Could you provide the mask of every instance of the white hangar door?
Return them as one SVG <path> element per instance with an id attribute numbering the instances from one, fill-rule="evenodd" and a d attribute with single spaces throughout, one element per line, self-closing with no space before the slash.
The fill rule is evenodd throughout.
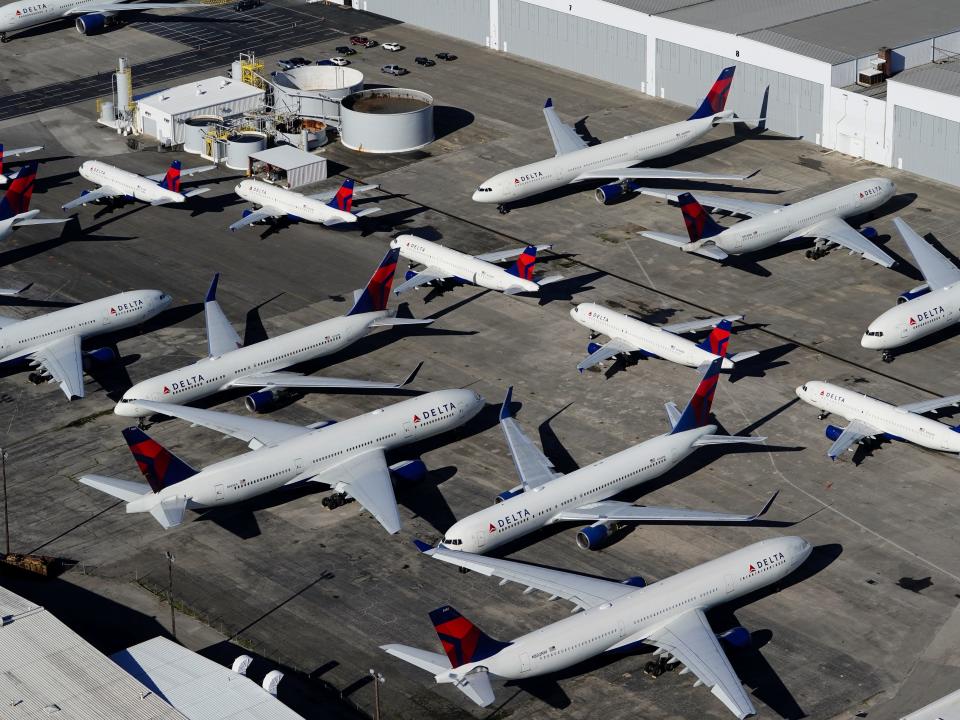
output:
<path id="1" fill-rule="evenodd" d="M 638 90 L 645 89 L 646 65 L 646 36 L 641 34 L 560 12 L 519 0 L 499 0 L 499 16 L 501 50 L 609 82 Z"/>
<path id="2" fill-rule="evenodd" d="M 894 109 L 893 144 L 893 162 L 896 167 L 955 185 L 960 185 L 960 123 L 897 105 Z"/>
<path id="3" fill-rule="evenodd" d="M 692 107 L 698 106 L 722 68 L 736 64 L 736 70 L 726 108 L 745 118 L 759 118 L 765 90 L 769 87 L 766 115 L 768 129 L 790 136 L 799 136 L 810 142 L 819 143 L 823 125 L 823 85 L 695 49 L 658 39 L 656 51 L 656 95 Z"/>
<path id="4" fill-rule="evenodd" d="M 490 28 L 490 0 L 361 0 L 354 0 L 354 7 L 416 25 L 440 33 L 486 46 Z M 385 28 L 376 36 L 384 40 L 389 39 Z"/>

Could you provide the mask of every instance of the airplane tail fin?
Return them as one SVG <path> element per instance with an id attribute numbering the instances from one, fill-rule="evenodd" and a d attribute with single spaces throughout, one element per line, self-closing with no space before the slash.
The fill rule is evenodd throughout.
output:
<path id="1" fill-rule="evenodd" d="M 5 220 L 28 211 L 33 191 L 38 166 L 38 162 L 34 160 L 22 165 L 12 180 L 4 196 L 0 202 L 0 220 Z"/>
<path id="2" fill-rule="evenodd" d="M 327 203 L 329 207 L 347 212 L 351 212 L 354 190 L 355 180 L 348 178 L 343 183 L 333 198 Z"/>
<path id="3" fill-rule="evenodd" d="M 399 248 L 390 248 L 384 257 L 365 287 L 360 293 L 348 315 L 352 315 L 370 312 L 382 311 L 386 309 L 391 290 L 399 253 Z"/>
<path id="4" fill-rule="evenodd" d="M 136 427 L 123 429 L 122 433 L 135 460 L 140 470 L 148 482 L 154 493 L 158 493 L 164 488 L 182 481 L 197 474 L 197 471 Z"/>
<path id="5" fill-rule="evenodd" d="M 681 210 L 690 241 L 696 242 L 713 237 L 723 232 L 724 228 L 720 226 L 690 193 L 683 193 L 678 196 L 678 204 Z"/>
<path id="6" fill-rule="evenodd" d="M 699 107 L 695 113 L 687 119 L 692 120 L 710 117 L 722 112 L 725 106 L 732 82 L 735 70 L 735 65 L 723 69 Z"/>
<path id="7" fill-rule="evenodd" d="M 4 146 L 1 142 L 0 145 L 0 174 L 1 176 L 3 172 L 4 156 Z"/>
<path id="8" fill-rule="evenodd" d="M 181 182 L 181 162 L 175 159 L 171 164 L 164 178 L 160 183 L 160 187 L 175 192 L 180 192 Z"/>
<path id="9" fill-rule="evenodd" d="M 714 327 L 706 339 L 698 343 L 698 347 L 722 358 L 727 357 L 728 345 L 732 327 L 732 321 L 724 319 Z"/>
<path id="10" fill-rule="evenodd" d="M 697 428 L 708 424 L 713 400 L 723 359 L 717 356 L 709 365 L 704 364 L 705 369 L 695 392 L 674 426 L 671 434 L 677 433 Z"/>
<path id="11" fill-rule="evenodd" d="M 480 661 L 489 658 L 511 644 L 492 639 L 452 607 L 448 605 L 432 610 L 429 615 L 443 647 L 452 667 L 456 668 L 468 663 Z"/>
<path id="12" fill-rule="evenodd" d="M 533 275 L 537 252 L 537 248 L 531 245 L 527 247 L 517 259 L 516 263 L 507 271 L 511 274 L 523 280 L 533 280 Z"/>

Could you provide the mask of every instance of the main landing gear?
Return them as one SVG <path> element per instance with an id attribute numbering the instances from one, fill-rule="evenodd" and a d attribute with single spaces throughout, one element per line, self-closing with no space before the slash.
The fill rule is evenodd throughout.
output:
<path id="1" fill-rule="evenodd" d="M 821 241 L 817 241 L 812 249 L 808 249 L 805 253 L 805 257 L 812 260 L 816 260 L 827 255 L 829 243 Z"/>
<path id="2" fill-rule="evenodd" d="M 0 43 L 5 43 L 9 42 L 9 38 L 8 38 L 6 33 L 2 32 L 1 34 L 0 32 Z"/>
<path id="3" fill-rule="evenodd" d="M 332 510 L 347 504 L 350 500 L 345 492 L 340 492 L 338 493 L 334 493 L 322 499 L 321 504 L 328 509 Z"/>
<path id="4" fill-rule="evenodd" d="M 497 205 L 497 209 L 499 213 L 503 215 L 507 214 L 510 210 L 506 203 L 504 203 Z"/>
<path id="5" fill-rule="evenodd" d="M 895 357 L 891 351 L 883 351 L 882 356 L 882 361 L 885 363 L 892 363 Z"/>
<path id="6" fill-rule="evenodd" d="M 666 672 L 674 670 L 680 666 L 680 663 L 675 661 L 668 661 L 665 654 L 655 660 L 647 662 L 644 667 L 644 672 L 649 675 L 655 678 L 660 676 Z"/>
<path id="7" fill-rule="evenodd" d="M 830 415 L 829 414 L 829 413 L 825 411 L 821 411 L 818 415 L 818 420 L 823 420 Z"/>

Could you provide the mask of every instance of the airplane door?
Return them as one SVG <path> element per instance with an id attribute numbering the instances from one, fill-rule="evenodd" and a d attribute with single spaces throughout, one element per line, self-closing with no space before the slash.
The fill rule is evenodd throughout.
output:
<path id="1" fill-rule="evenodd" d="M 731 575 L 726 575 L 725 577 L 726 593 L 729 594 L 733 592 L 735 587 L 735 576 Z"/>
<path id="2" fill-rule="evenodd" d="M 476 546 L 479 548 L 485 547 L 487 532 L 483 530 L 478 530 L 475 535 Z"/>
<path id="3" fill-rule="evenodd" d="M 520 653 L 520 672 L 523 673 L 530 671 L 530 659 L 528 653 Z"/>
<path id="4" fill-rule="evenodd" d="M 902 338 L 906 338 L 908 334 L 909 327 L 906 323 L 901 326 L 900 337 Z"/>
<path id="5" fill-rule="evenodd" d="M 405 437 L 411 434 L 413 430 L 413 426 L 412 422 L 407 421 L 402 424 L 403 430 L 403 434 Z"/>
<path id="6" fill-rule="evenodd" d="M 219 502 L 224 499 L 224 484 L 217 484 L 215 487 L 215 501 Z"/>

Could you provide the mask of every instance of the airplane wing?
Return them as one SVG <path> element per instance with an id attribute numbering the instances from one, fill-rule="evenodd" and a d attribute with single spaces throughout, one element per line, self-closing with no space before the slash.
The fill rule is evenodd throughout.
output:
<path id="1" fill-rule="evenodd" d="M 64 211 L 69 210 L 80 205 L 102 199 L 120 196 L 126 194 L 121 191 L 104 186 L 102 186 L 91 191 L 86 191 L 77 198 L 68 202 L 60 207 Z"/>
<path id="2" fill-rule="evenodd" d="M 707 208 L 725 211 L 735 215 L 746 217 L 754 217 L 771 213 L 786 206 L 772 203 L 763 203 L 712 195 L 704 195 L 697 192 L 696 199 L 698 203 Z M 643 195 L 660 198 L 674 202 L 678 202 L 678 195 L 683 191 L 667 190 L 655 190 L 647 188 L 639 188 L 637 192 Z"/>
<path id="3" fill-rule="evenodd" d="M 736 322 L 743 319 L 743 315 L 727 315 L 729 316 L 716 317 L 658 326 L 663 330 L 667 331 L 673 334 L 680 334 L 712 328 L 724 320 L 732 322 Z"/>
<path id="4" fill-rule="evenodd" d="M 339 187 L 308 196 L 309 198 L 323 201 L 327 201 L 333 198 L 339 190 Z M 360 194 L 374 190 L 379 189 L 380 185 L 364 185 L 360 186 L 355 186 L 353 190 L 354 195 Z"/>
<path id="5" fill-rule="evenodd" d="M 740 719 L 753 715 L 756 711 L 737 676 L 702 610 L 694 609 L 679 615 L 644 637 L 644 641 L 671 655 L 697 676 L 699 682 L 710 688 L 712 693 L 732 712 Z"/>
<path id="6" fill-rule="evenodd" d="M 510 406 L 512 398 L 512 385 L 508 390 L 500 414 L 500 424 L 505 436 L 524 491 L 531 491 L 562 475 L 556 472 L 552 463 L 530 440 L 523 432 L 510 414 Z"/>
<path id="7" fill-rule="evenodd" d="M 895 261 L 882 250 L 839 217 L 834 216 L 825 219 L 809 227 L 785 237 L 781 242 L 796 238 L 805 237 L 821 238 L 845 247 L 852 252 L 860 253 L 865 258 L 885 267 L 892 267 Z"/>
<path id="8" fill-rule="evenodd" d="M 881 431 L 860 420 L 855 419 L 844 429 L 840 435 L 828 450 L 827 455 L 833 460 L 855 443 L 864 438 L 874 436 Z"/>
<path id="9" fill-rule="evenodd" d="M 439 560 L 489 576 L 496 577 L 526 586 L 528 592 L 534 589 L 549 593 L 552 599 L 559 597 L 573 603 L 576 609 L 594 607 L 615 600 L 636 590 L 636 587 L 617 582 L 585 576 L 573 573 L 460 551 L 449 550 L 442 547 L 431 548 L 417 540 L 417 547 L 425 554 Z"/>
<path id="10" fill-rule="evenodd" d="M 588 147 L 587 142 L 579 136 L 574 128 L 564 124 L 557 114 L 552 102 L 552 98 L 548 98 L 543 109 L 544 114 L 556 151 L 557 156 L 568 153 Z"/>
<path id="11" fill-rule="evenodd" d="M 688 252 L 704 256 L 718 261 L 722 261 L 728 258 L 728 254 L 716 246 L 709 244 L 704 244 L 693 250 L 687 250 L 686 246 L 690 244 L 689 238 L 660 232 L 648 231 L 642 231 L 640 235 L 669 245 L 683 249 Z"/>
<path id="12" fill-rule="evenodd" d="M 377 448 L 366 452 L 348 457 L 344 462 L 315 475 L 310 479 L 326 483 L 351 496 L 373 515 L 380 524 L 391 534 L 397 533 L 402 527 L 389 469 L 383 451 Z"/>
<path id="13" fill-rule="evenodd" d="M 745 180 L 754 175 L 756 171 L 746 174 L 708 173 L 651 168 L 621 167 L 612 166 L 610 167 L 587 171 L 575 177 L 571 182 L 593 179 L 629 180 L 647 180 L 652 179 L 712 181 L 722 180 L 733 181 Z"/>
<path id="14" fill-rule="evenodd" d="M 478 255 L 474 255 L 475 259 L 493 263 L 508 261 L 516 258 L 525 251 L 525 248 L 519 247 L 518 248 L 491 252 Z M 552 248 L 553 244 L 543 244 L 535 246 L 538 253 Z"/>
<path id="15" fill-rule="evenodd" d="M 893 220 L 894 224 L 910 250 L 924 277 L 931 289 L 939 289 L 960 281 L 960 270 L 952 262 L 937 251 L 908 225 L 898 217 Z"/>
<path id="16" fill-rule="evenodd" d="M 76 334 L 58 339 L 41 346 L 32 352 L 28 357 L 46 373 L 50 375 L 59 385 L 69 400 L 75 397 L 82 398 L 84 394 L 83 373 L 80 335 Z"/>
<path id="17" fill-rule="evenodd" d="M 216 293 L 220 274 L 218 271 L 214 276 L 205 298 L 204 307 L 208 346 L 208 357 L 215 357 L 243 347 L 243 343 L 236 331 L 225 315 L 216 298 Z"/>
<path id="18" fill-rule="evenodd" d="M 340 389 L 390 389 L 402 387 L 408 384 L 418 372 L 423 363 L 421 362 L 414 371 L 399 383 L 359 380 L 318 376 L 309 376 L 291 372 L 267 372 L 244 376 L 229 383 L 230 387 L 285 388 L 321 389 L 325 388 Z"/>
<path id="19" fill-rule="evenodd" d="M 180 418 L 193 424 L 208 428 L 247 442 L 250 448 L 255 450 L 267 446 L 272 446 L 313 431 L 309 428 L 255 418 L 173 404 L 144 401 L 138 401 L 138 405 L 147 409 L 154 413 Z"/>
<path id="20" fill-rule="evenodd" d="M 614 338 L 589 355 L 577 365 L 577 370 L 582 373 L 585 370 L 613 357 L 622 353 L 636 352 L 641 349 L 637 346 L 619 338 Z"/>
<path id="21" fill-rule="evenodd" d="M 36 225 L 59 224 L 69 222 L 69 218 L 58 219 L 54 218 L 40 218 L 20 219 L 14 218 L 14 226 L 19 227 Z"/>
<path id="22" fill-rule="evenodd" d="M 5 328 L 22 321 L 21 319 L 4 316 L 0 316 L 0 329 Z"/>
<path id="23" fill-rule="evenodd" d="M 902 405 L 898 408 L 916 414 L 922 414 L 934 411 L 946 407 L 960 405 L 960 395 L 954 395 Z"/>
<path id="24" fill-rule="evenodd" d="M 141 4 L 137 5 L 133 4 L 126 5 L 120 4 L 115 7 L 125 9 L 155 9 L 177 7 L 206 7 L 203 5 L 163 4 L 157 4 L 151 7 L 146 4 Z M 180 178 L 187 177 L 215 169 L 217 165 L 204 165 L 180 170 Z M 162 181 L 166 176 L 167 171 L 145 177 L 149 180 L 156 182 Z M 92 10 L 87 7 L 83 7 L 82 13 L 95 12 L 100 12 L 100 10 Z"/>
<path id="25" fill-rule="evenodd" d="M 776 492 L 757 514 L 741 515 L 653 506 L 640 506 L 618 501 L 604 501 L 592 503 L 568 510 L 562 511 L 556 516 L 557 520 L 584 522 L 595 522 L 603 520 L 631 522 L 679 522 L 702 523 L 741 523 L 752 522 L 766 513 L 776 498 Z"/>
<path id="26" fill-rule="evenodd" d="M 450 274 L 436 268 L 428 267 L 421 271 L 416 273 L 413 277 L 394 288 L 393 293 L 397 295 L 433 281 L 450 277 Z"/>
<path id="27" fill-rule="evenodd" d="M 12 149 L 3 149 L 3 156 L 4 160 L 39 151 L 44 149 L 44 146 L 32 146 L 30 147 Z"/>
<path id="28" fill-rule="evenodd" d="M 267 207 L 262 207 L 257 210 L 246 212 L 241 219 L 235 222 L 229 226 L 229 230 L 233 231 L 270 218 L 286 215 L 283 211 L 273 208 Z"/>
<path id="29" fill-rule="evenodd" d="M 86 4 L 82 6 L 74 6 L 64 11 L 62 16 L 65 17 L 90 13 L 113 13 L 126 11 L 143 10 L 151 10 L 175 8 L 198 8 L 207 6 L 200 4 L 152 3 L 113 3 L 105 2 L 100 4 L 94 3 Z M 164 178 L 161 174 L 160 179 Z"/>
<path id="30" fill-rule="evenodd" d="M 31 287 L 33 284 L 32 282 L 18 288 L 0 288 L 0 296 L 15 296 L 21 294 Z M 0 318 L 0 329 L 4 326 L 3 322 L 8 319 L 4 318 Z"/>

